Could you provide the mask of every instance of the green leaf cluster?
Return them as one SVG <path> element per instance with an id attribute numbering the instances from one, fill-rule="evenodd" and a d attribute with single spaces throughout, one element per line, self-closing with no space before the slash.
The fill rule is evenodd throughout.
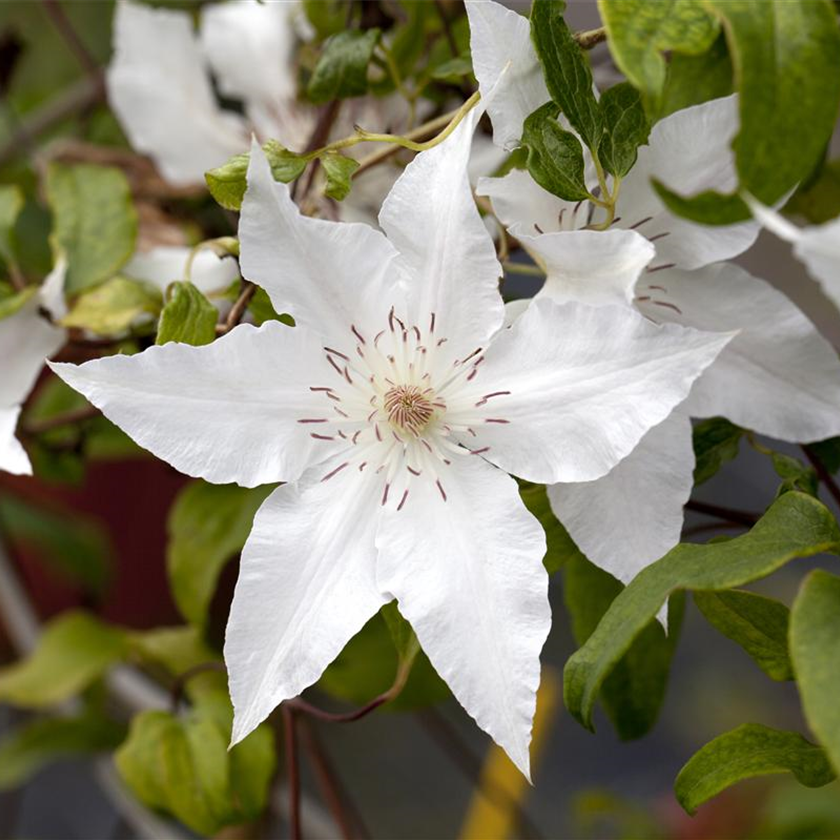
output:
<path id="1" fill-rule="evenodd" d="M 197 832 L 210 836 L 226 825 L 243 823 L 258 818 L 266 804 L 269 785 L 276 763 L 272 731 L 263 725 L 228 752 L 228 743 L 232 720 L 232 709 L 223 691 L 202 698 L 182 715 L 161 711 L 145 711 L 134 717 L 126 740 L 115 754 L 116 765 L 125 782 L 139 799 L 149 807 L 169 813 Z"/>
<path id="2" fill-rule="evenodd" d="M 605 171 L 621 179 L 635 164 L 638 147 L 647 142 L 650 126 L 638 91 L 629 83 L 620 84 L 606 91 L 600 100 L 596 97 L 589 61 L 563 18 L 566 0 L 534 0 L 531 13 L 531 36 L 552 100 L 527 117 L 521 144 L 528 150 L 527 167 L 532 176 L 543 188 L 566 200 L 577 201 L 591 197 L 585 179 L 585 167 L 581 139 L 589 149 L 598 172 Z M 573 131 L 566 130 L 556 119 L 559 110 Z"/>
<path id="3" fill-rule="evenodd" d="M 53 215 L 53 252 L 66 254 L 68 265 L 65 287 L 68 294 L 78 293 L 112 278 L 128 260 L 134 251 L 138 223 L 128 183 L 121 171 L 115 168 L 88 164 L 66 165 L 53 162 L 48 169 L 46 188 L 49 205 Z"/>

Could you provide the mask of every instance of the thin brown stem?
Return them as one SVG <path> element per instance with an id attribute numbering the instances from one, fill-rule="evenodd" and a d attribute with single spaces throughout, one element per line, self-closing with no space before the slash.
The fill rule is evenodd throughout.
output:
<path id="1" fill-rule="evenodd" d="M 452 29 L 451 22 L 444 6 L 442 0 L 434 0 L 435 6 L 439 17 L 442 23 L 444 34 L 453 57 L 457 58 L 459 54 L 458 47 Z"/>
<path id="2" fill-rule="evenodd" d="M 44 105 L 30 113 L 20 126 L 0 148 L 0 164 L 4 163 L 18 153 L 31 141 L 57 124 L 77 113 L 85 111 L 97 102 L 104 98 L 104 89 L 99 82 L 86 77 L 81 79 Z"/>
<path id="3" fill-rule="evenodd" d="M 574 36 L 579 46 L 584 50 L 588 50 L 593 48 L 607 39 L 607 33 L 605 27 L 600 27 L 592 30 L 577 32 Z"/>
<path id="4" fill-rule="evenodd" d="M 36 436 L 60 427 L 76 424 L 99 416 L 99 409 L 91 405 L 85 406 L 40 420 L 32 420 L 25 424 L 22 429 L 23 434 L 30 436 Z"/>
<path id="5" fill-rule="evenodd" d="M 756 513 L 731 508 L 691 499 L 686 503 L 685 508 L 692 511 L 705 515 L 712 516 L 730 523 L 752 527 L 759 519 L 760 515 Z"/>
<path id="6" fill-rule="evenodd" d="M 289 789 L 289 811 L 290 833 L 292 840 L 301 840 L 300 811 L 300 783 L 298 762 L 295 712 L 290 708 L 288 703 L 283 703 L 281 707 L 283 719 L 287 774 L 287 782 Z"/>
<path id="7" fill-rule="evenodd" d="M 241 322 L 243 316 L 257 289 L 256 285 L 248 281 L 243 281 L 242 290 L 239 296 L 230 311 L 223 325 L 217 325 L 217 334 L 225 334 L 229 332 Z"/>
<path id="8" fill-rule="evenodd" d="M 339 114 L 342 104 L 342 100 L 336 99 L 323 109 L 303 152 L 309 153 L 326 144 L 333 126 Z M 306 182 L 302 190 L 302 197 L 307 196 L 312 186 L 320 164 L 320 159 L 316 157 L 310 164 Z M 297 189 L 303 179 L 297 178 L 292 186 L 292 198 L 296 199 Z"/>
<path id="9" fill-rule="evenodd" d="M 816 472 L 819 479 L 825 486 L 836 503 L 840 506 L 840 488 L 834 478 L 820 460 L 807 445 L 802 445 L 801 448 L 804 453 Z"/>
<path id="10" fill-rule="evenodd" d="M 101 68 L 80 37 L 58 0 L 42 0 L 43 7 L 57 29 L 89 77 L 96 82 L 99 86 L 103 86 L 103 78 Z"/>
<path id="11" fill-rule="evenodd" d="M 346 791 L 314 731 L 312 725 L 306 717 L 302 716 L 298 722 L 303 747 L 312 766 L 324 801 L 338 826 L 344 840 L 353 840 L 353 838 L 364 838 L 369 836 L 367 829 L 355 805 L 350 801 Z"/>
<path id="12" fill-rule="evenodd" d="M 345 713 L 331 713 L 311 704 L 299 697 L 287 701 L 283 704 L 290 707 L 296 711 L 306 714 L 316 719 L 333 723 L 347 723 L 356 721 L 368 715 L 392 699 L 390 691 L 378 696 L 363 706 Z"/>

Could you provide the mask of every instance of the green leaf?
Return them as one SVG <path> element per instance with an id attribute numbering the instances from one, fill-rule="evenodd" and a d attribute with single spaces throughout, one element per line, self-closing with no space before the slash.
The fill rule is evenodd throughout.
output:
<path id="1" fill-rule="evenodd" d="M 840 529 L 831 513 L 817 499 L 793 491 L 780 497 L 748 533 L 728 541 L 703 545 L 681 544 L 658 561 L 645 569 L 618 595 L 589 639 L 567 662 L 564 675 L 566 707 L 587 728 L 592 728 L 592 710 L 601 685 L 636 637 L 658 612 L 670 594 L 680 588 L 694 590 L 717 590 L 733 588 L 768 575 L 794 558 L 812 556 L 819 553 L 840 551 Z"/>
<path id="2" fill-rule="evenodd" d="M 740 190 L 745 190 L 770 206 L 815 170 L 833 130 L 840 100 L 840 30 L 830 0 L 705 0 L 706 6 L 722 19 L 736 74 L 736 86 L 739 90 L 740 130 L 733 143 Z M 729 224 L 749 218 L 751 213 L 737 195 L 725 195 L 712 191 L 690 198 L 680 197 L 658 186 L 657 190 L 671 211 L 706 224 Z"/>
<path id="3" fill-rule="evenodd" d="M 828 0 L 805 0 L 793 4 L 784 0 L 708 0 L 707 4 L 723 21 L 737 70 L 740 101 L 741 129 L 733 143 L 741 185 L 765 204 L 771 204 L 810 173 L 820 159 L 835 125 L 840 99 L 840 36 L 835 11 Z"/>
<path id="4" fill-rule="evenodd" d="M 234 211 L 240 210 L 247 186 L 247 174 L 250 158 L 249 152 L 234 156 L 223 165 L 205 173 L 205 181 L 212 196 L 223 208 Z M 275 181 L 289 183 L 298 177 L 305 169 L 307 162 L 305 158 L 287 149 L 275 140 L 269 140 L 262 146 Z"/>
<path id="5" fill-rule="evenodd" d="M 314 104 L 321 104 L 336 99 L 341 99 L 364 95 L 368 91 L 367 69 L 380 36 L 380 29 L 373 28 L 364 31 L 350 30 L 340 32 L 332 36 L 326 41 L 321 55 L 314 69 L 307 88 L 308 97 Z"/>
<path id="6" fill-rule="evenodd" d="M 303 0 L 302 4 L 306 17 L 314 28 L 319 39 L 324 39 L 343 30 L 347 22 L 347 14 L 343 0 Z"/>
<path id="7" fill-rule="evenodd" d="M 777 491 L 777 497 L 789 491 L 800 491 L 816 497 L 818 493 L 818 478 L 814 469 L 795 458 L 778 452 L 773 452 L 771 456 L 772 463 L 776 472 L 783 481 Z"/>
<path id="8" fill-rule="evenodd" d="M 101 597 L 110 579 L 111 563 L 114 553 L 108 534 L 101 524 L 76 511 L 63 514 L 36 506 L 14 496 L 3 496 L 0 500 L 0 522 L 11 543 L 34 547 L 49 569 L 53 569 L 64 579 L 82 586 L 84 590 Z"/>
<path id="9" fill-rule="evenodd" d="M 58 760 L 84 754 L 109 751 L 117 747 L 124 737 L 125 730 L 122 725 L 101 716 L 88 714 L 70 718 L 45 718 L 33 720 L 18 728 L 0 742 L 0 791 L 17 787 L 25 783 L 42 768 Z"/>
<path id="10" fill-rule="evenodd" d="M 702 484 L 716 474 L 724 463 L 737 457 L 740 441 L 744 433 L 742 429 L 724 418 L 718 417 L 700 421 L 693 427 L 693 445 L 696 462 L 694 473 L 694 485 Z"/>
<path id="11" fill-rule="evenodd" d="M 38 291 L 37 287 L 29 286 L 20 291 L 3 297 L 0 301 L 0 320 L 10 317 L 20 311 L 33 297 Z"/>
<path id="12" fill-rule="evenodd" d="M 258 287 L 251 300 L 248 307 L 256 325 L 259 326 L 269 320 L 274 320 L 279 321 L 289 326 L 294 326 L 294 320 L 289 314 L 278 314 L 273 307 L 266 291 L 262 288 Z"/>
<path id="13" fill-rule="evenodd" d="M 722 32 L 709 50 L 699 55 L 687 55 L 674 52 L 668 65 L 666 82 L 659 116 L 663 117 L 682 109 L 731 94 L 733 90 L 733 68 L 725 37 Z"/>
<path id="14" fill-rule="evenodd" d="M 0 185 L 0 256 L 8 263 L 15 263 L 12 234 L 18 217 L 24 205 L 24 194 L 18 185 L 5 185 Z"/>
<path id="15" fill-rule="evenodd" d="M 794 678 L 788 650 L 789 609 L 781 602 L 749 592 L 739 590 L 719 591 L 721 592 L 699 591 L 694 593 L 694 601 L 709 623 L 725 636 L 740 645 L 768 676 L 777 681 L 790 680 Z"/>
<path id="16" fill-rule="evenodd" d="M 691 197 L 682 196 L 670 190 L 654 176 L 650 182 L 663 202 L 674 214 L 685 217 L 702 224 L 713 225 L 731 225 L 751 218 L 751 212 L 745 202 L 737 195 L 723 195 L 713 190 L 708 190 Z"/>
<path id="17" fill-rule="evenodd" d="M 393 626 L 393 610 L 386 606 L 381 612 L 374 616 L 350 642 L 327 669 L 315 687 L 336 698 L 355 704 L 363 704 L 390 688 L 394 681 L 401 656 L 407 654 L 410 637 L 404 628 L 398 629 L 396 641 L 383 614 L 390 611 L 387 621 Z M 450 696 L 449 689 L 433 668 L 422 650 L 416 657 L 405 687 L 396 699 L 385 705 L 383 709 L 391 711 L 418 709 L 445 700 Z"/>
<path id="18" fill-rule="evenodd" d="M 632 84 L 640 90 L 648 113 L 652 116 L 658 116 L 666 75 L 665 52 L 669 52 L 697 55 L 704 53 L 713 43 L 719 30 L 719 24 L 699 0 L 598 0 L 598 9 L 608 34 L 608 43 L 615 62 Z"/>
<path id="19" fill-rule="evenodd" d="M 191 626 L 178 626 L 131 633 L 130 640 L 132 656 L 156 668 L 164 668 L 172 678 L 179 678 L 192 669 L 214 663 L 223 664 L 220 654 L 204 642 L 201 629 Z M 195 673 L 185 682 L 184 693 L 194 701 L 210 693 L 217 693 L 226 689 L 226 678 L 223 668 L 216 670 L 208 668 L 200 673 Z"/>
<path id="20" fill-rule="evenodd" d="M 603 114 L 605 131 L 599 152 L 600 160 L 607 172 L 620 177 L 625 176 L 636 162 L 638 146 L 647 143 L 650 127 L 639 93 L 633 86 L 626 82 L 609 88 L 603 95 L 600 102 Z"/>
<path id="21" fill-rule="evenodd" d="M 603 115 L 594 94 L 592 76 L 588 61 L 562 16 L 566 5 L 565 0 L 534 0 L 531 12 L 531 36 L 535 50 L 541 64 L 548 89 L 553 101 L 563 112 L 572 126 L 590 149 L 597 150 L 601 141 L 604 125 Z"/>
<path id="22" fill-rule="evenodd" d="M 655 723 L 665 695 L 671 660 L 675 649 L 683 614 L 683 599 L 676 595 L 672 600 L 669 616 L 669 631 L 667 635 L 656 619 L 650 621 L 618 663 L 601 688 L 600 697 L 606 711 L 621 738 L 627 740 L 640 737 L 647 733 Z M 624 587 L 618 580 L 579 555 L 564 565 L 564 600 L 572 621 L 573 634 L 578 645 L 582 645 L 594 631 L 603 615 Z"/>
<path id="23" fill-rule="evenodd" d="M 813 443 L 807 445 L 807 449 L 810 454 L 819 460 L 829 473 L 833 474 L 840 470 L 840 436 Z"/>
<path id="24" fill-rule="evenodd" d="M 151 323 L 160 311 L 162 301 L 158 290 L 145 284 L 122 277 L 114 278 L 79 296 L 69 313 L 60 321 L 63 326 L 89 330 L 103 336 L 119 335 L 146 322 Z"/>
<path id="25" fill-rule="evenodd" d="M 76 293 L 107 280 L 115 275 L 131 256 L 134 250 L 138 223 L 127 179 L 119 169 L 87 164 L 67 165 L 51 163 L 47 175 L 47 196 L 54 220 L 53 238 L 54 250 L 62 252 L 67 256 L 68 266 L 65 287 L 68 294 Z"/>
<path id="26" fill-rule="evenodd" d="M 326 154 L 320 159 L 327 177 L 325 192 L 327 196 L 338 201 L 343 201 L 351 191 L 351 177 L 359 166 L 359 162 L 354 159 L 333 152 Z"/>
<path id="27" fill-rule="evenodd" d="M 785 212 L 802 216 L 813 224 L 821 224 L 840 216 L 840 158 L 824 163 L 816 178 L 801 186 L 785 207 Z"/>
<path id="28" fill-rule="evenodd" d="M 199 289 L 190 282 L 178 281 L 168 287 L 168 299 L 162 310 L 158 326 L 156 344 L 163 344 L 172 341 L 198 346 L 209 344 L 215 339 L 216 333 L 215 329 L 218 318 L 218 311 Z"/>
<path id="29" fill-rule="evenodd" d="M 180 718 L 163 711 L 148 711 L 138 714 L 132 721 L 128 738 L 115 755 L 115 763 L 124 781 L 144 804 L 151 808 L 172 814 L 197 833 L 212 835 L 225 825 L 240 823 L 257 818 L 265 805 L 269 783 L 276 761 L 271 730 L 263 725 L 228 753 L 228 745 L 232 712 L 224 693 L 204 698 Z"/>
<path id="30" fill-rule="evenodd" d="M 115 627 L 107 625 L 90 615 L 80 612 L 67 612 L 47 625 L 33 654 L 26 659 L 0 670 L 0 700 L 23 707 L 39 708 L 53 705 L 73 697 L 97 679 L 126 654 L 128 642 L 125 633 Z"/>
<path id="31" fill-rule="evenodd" d="M 576 558 L 583 558 L 582 554 L 567 530 L 559 521 L 551 509 L 545 487 L 541 485 L 520 482 L 520 495 L 528 510 L 538 519 L 546 534 L 547 546 L 547 551 L 543 562 L 549 574 L 555 573 L 566 563 Z"/>
<path id="32" fill-rule="evenodd" d="M 836 771 L 840 766 L 840 672 L 837 666 L 837 656 L 840 649 L 840 578 L 821 570 L 814 570 L 806 578 L 792 606 L 789 638 L 790 650 L 806 720 L 827 752 Z M 789 498 L 791 493 L 781 498 Z"/>
<path id="33" fill-rule="evenodd" d="M 545 189 L 561 198 L 568 200 L 583 200 L 589 196 L 584 179 L 584 164 L 582 146 L 575 135 L 562 129 L 556 119 L 557 107 L 552 103 L 548 103 L 531 114 L 524 122 L 522 145 L 528 149 L 527 167 L 534 180 Z"/>
<path id="34" fill-rule="evenodd" d="M 787 772 L 792 773 L 800 783 L 809 787 L 820 787 L 831 782 L 836 776 L 827 759 L 824 751 L 795 732 L 777 730 L 758 724 L 749 723 L 719 736 L 698 750 L 681 770 L 675 782 L 675 795 L 688 814 L 694 814 L 699 806 L 734 784 L 746 779 Z"/>
<path id="35" fill-rule="evenodd" d="M 472 72 L 472 63 L 470 55 L 466 54 L 452 58 L 436 66 L 431 73 L 431 78 L 437 80 L 452 81 L 468 75 Z"/>
<path id="36" fill-rule="evenodd" d="M 399 658 L 404 658 L 415 643 L 413 629 L 407 620 L 403 617 L 399 611 L 396 600 L 384 605 L 381 609 L 381 614 L 390 634 Z"/>
<path id="37" fill-rule="evenodd" d="M 208 607 L 222 569 L 227 562 L 241 550 L 250 532 L 254 516 L 262 503 L 275 487 L 269 486 L 250 489 L 232 485 L 215 485 L 196 480 L 180 492 L 169 514 L 168 531 L 167 566 L 171 589 L 179 610 L 189 622 L 197 626 L 204 626 Z"/>

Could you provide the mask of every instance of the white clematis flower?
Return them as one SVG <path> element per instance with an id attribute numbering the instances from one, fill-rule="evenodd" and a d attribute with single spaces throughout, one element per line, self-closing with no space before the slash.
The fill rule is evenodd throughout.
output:
<path id="1" fill-rule="evenodd" d="M 671 214 L 649 183 L 654 175 L 675 192 L 687 195 L 711 189 L 729 193 L 738 186 L 731 143 L 738 128 L 737 99 L 734 95 L 681 110 L 662 119 L 651 130 L 648 145 L 639 148 L 637 163 L 621 183 L 613 229 L 634 230 L 656 245 L 657 265 L 691 269 L 736 256 L 751 246 L 758 235 L 758 223 L 751 221 L 723 227 L 706 227 Z M 524 118 L 550 99 L 531 40 L 529 19 L 490 0 L 467 0 L 475 73 L 483 97 L 495 90 L 487 109 L 493 121 L 495 142 L 509 149 L 519 144 Z M 577 232 L 601 212 L 588 202 L 566 202 L 543 189 L 525 172 L 515 170 L 502 179 L 480 179 L 477 193 L 491 197 L 496 214 L 515 236 L 566 233 L 556 244 L 557 263 L 547 262 L 548 269 L 562 270 L 564 249 L 571 247 Z M 586 149 L 586 182 L 592 190 L 598 184 Z"/>
<path id="2" fill-rule="evenodd" d="M 737 424 L 785 441 L 808 442 L 840 434 L 840 363 L 832 347 L 789 299 L 738 267 L 717 261 L 744 251 L 756 238 L 758 226 L 753 222 L 725 227 L 703 227 L 671 215 L 648 184 L 652 175 L 686 195 L 705 189 L 731 190 L 737 185 L 730 143 L 737 126 L 736 98 L 727 97 L 680 111 L 660 121 L 651 132 L 649 145 L 640 149 L 637 164 L 621 183 L 615 223 L 608 231 L 583 230 L 597 211 L 587 202 L 565 202 L 543 189 L 525 171 L 514 171 L 502 179 L 482 179 L 477 192 L 491 197 L 495 213 L 544 269 L 548 278 L 536 298 L 633 307 L 655 323 L 677 323 L 713 332 L 737 331 L 737 336 L 695 384 L 688 400 L 667 420 L 649 431 L 635 450 L 604 477 L 588 482 L 558 483 L 547 490 L 552 508 L 589 559 L 625 583 L 679 542 L 683 521 L 683 507 L 691 492 L 694 464 L 689 417 L 725 416 Z M 548 98 L 542 79 L 534 80 L 533 67 L 540 67 L 528 37 L 528 20 L 490 1 L 467 3 L 477 78 L 483 91 L 493 87 L 503 64 L 510 60 L 513 79 L 528 79 L 525 89 L 499 81 L 490 110 L 496 131 L 515 144 L 528 113 Z M 520 302 L 510 308 L 510 322 L 526 310 L 527 304 Z M 609 527 L 604 527 L 604 511 L 609 511 Z"/>
<path id="3" fill-rule="evenodd" d="M 157 246 L 145 251 L 137 251 L 123 268 L 122 273 L 130 278 L 150 283 L 164 293 L 172 282 L 185 279 L 192 249 L 185 246 Z M 195 254 L 190 271 L 190 280 L 204 295 L 211 296 L 226 291 L 239 276 L 239 270 L 235 259 L 220 256 L 209 248 L 202 248 Z"/>
<path id="4" fill-rule="evenodd" d="M 114 17 L 114 55 L 107 72 L 108 98 L 134 148 L 152 157 L 164 178 L 175 184 L 204 184 L 204 173 L 247 149 L 252 128 L 265 138 L 272 137 L 295 149 L 305 143 L 317 118 L 314 109 L 302 108 L 296 101 L 295 78 L 292 66 L 295 38 L 292 16 L 299 12 L 298 3 L 261 3 L 251 0 L 205 6 L 201 12 L 200 34 L 195 32 L 190 13 L 150 7 L 125 0 L 119 0 Z M 218 105 L 209 71 L 213 71 L 223 94 L 242 100 L 247 119 Z"/>
<path id="5" fill-rule="evenodd" d="M 259 144 L 253 143 L 239 233 L 243 275 L 265 288 L 277 310 L 292 313 L 297 325 L 241 325 L 207 347 L 169 344 L 129 357 L 118 356 L 52 368 L 148 450 L 190 475 L 248 486 L 285 480 L 257 513 L 243 556 L 224 647 L 235 714 L 233 742 L 244 739 L 277 705 L 311 686 L 354 634 L 386 603 L 395 597 L 429 658 L 463 706 L 528 775 L 530 733 L 540 675 L 539 655 L 550 626 L 543 530 L 524 506 L 509 472 L 534 481 L 589 481 L 606 474 L 687 395 L 693 382 L 731 339 L 675 325 L 656 326 L 628 308 L 538 302 L 510 329 L 504 328 L 495 249 L 473 202 L 466 170 L 477 111 L 473 111 L 445 142 L 415 157 L 392 189 L 380 212 L 380 228 L 301 217 L 285 185 L 275 183 Z"/>
<path id="6" fill-rule="evenodd" d="M 16 425 L 24 402 L 36 381 L 46 359 L 60 349 L 65 340 L 65 331 L 52 325 L 38 313 L 43 306 L 57 319 L 64 315 L 63 285 L 66 272 L 66 262 L 61 257 L 39 290 L 33 292 L 18 310 L 0 321 L 0 356 L 3 360 L 2 376 L 0 376 L 0 469 L 15 474 L 31 475 L 32 470 L 29 458 L 15 436 Z"/>
<path id="7" fill-rule="evenodd" d="M 756 218 L 762 225 L 782 239 L 792 243 L 794 255 L 804 263 L 811 276 L 818 281 L 828 297 L 840 308 L 840 217 L 822 224 L 800 228 L 794 225 L 777 212 L 761 204 L 749 195 L 745 197 Z"/>

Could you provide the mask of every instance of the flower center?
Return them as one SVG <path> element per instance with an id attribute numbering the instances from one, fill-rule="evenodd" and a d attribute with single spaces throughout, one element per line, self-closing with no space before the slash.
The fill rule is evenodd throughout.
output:
<path id="1" fill-rule="evenodd" d="M 396 427 L 418 437 L 428 425 L 434 414 L 435 408 L 430 400 L 432 389 L 428 388 L 422 390 L 418 386 L 410 385 L 401 385 L 390 388 L 384 395 L 384 405 L 390 421 Z"/>

